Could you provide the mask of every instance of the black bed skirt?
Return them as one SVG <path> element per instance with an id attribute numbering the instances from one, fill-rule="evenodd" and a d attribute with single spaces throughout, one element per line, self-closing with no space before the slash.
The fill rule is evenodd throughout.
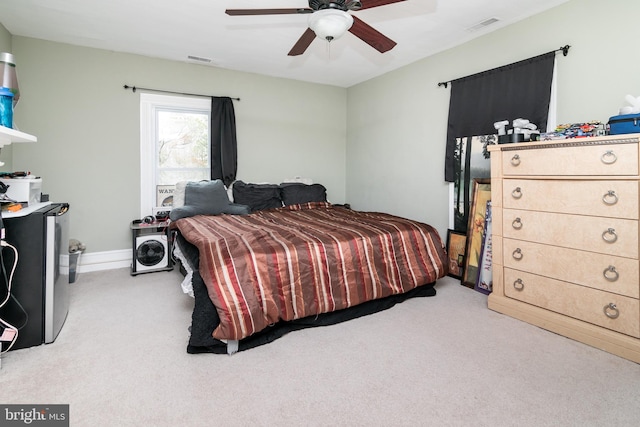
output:
<path id="1" fill-rule="evenodd" d="M 416 288 L 404 294 L 393 295 L 380 299 L 369 301 L 346 309 L 290 321 L 282 321 L 239 341 L 238 346 L 238 351 L 242 351 L 272 342 L 277 339 L 292 331 L 313 327 L 332 325 L 387 309 L 410 298 L 434 296 L 436 292 L 433 282 Z M 191 335 L 186 351 L 191 354 L 208 353 L 227 354 L 227 344 L 212 337 L 212 333 L 219 322 L 218 314 L 208 295 L 203 281 L 198 272 L 194 271 L 192 280 L 195 299 L 195 304 L 192 316 Z"/>

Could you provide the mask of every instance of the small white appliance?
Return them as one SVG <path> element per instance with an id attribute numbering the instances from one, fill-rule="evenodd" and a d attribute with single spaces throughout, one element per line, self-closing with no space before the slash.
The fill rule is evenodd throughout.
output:
<path id="1" fill-rule="evenodd" d="M 25 203 L 29 206 L 38 204 L 41 200 L 42 182 L 42 178 L 0 178 L 0 181 L 7 185 L 6 197 L 20 203 Z"/>
<path id="2" fill-rule="evenodd" d="M 169 248 L 168 239 L 166 233 L 163 232 L 159 233 L 145 234 L 136 237 L 136 248 L 134 252 L 134 261 L 136 266 L 135 273 L 153 271 L 165 269 L 170 266 Z"/>

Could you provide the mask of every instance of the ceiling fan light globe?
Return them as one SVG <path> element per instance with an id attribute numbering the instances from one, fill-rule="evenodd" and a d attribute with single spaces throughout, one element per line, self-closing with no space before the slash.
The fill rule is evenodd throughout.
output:
<path id="1" fill-rule="evenodd" d="M 317 11 L 311 14 L 309 18 L 309 26 L 319 38 L 330 41 L 337 39 L 344 35 L 351 27 L 353 24 L 353 17 L 348 13 L 344 11 L 331 9 L 327 9 Z"/>

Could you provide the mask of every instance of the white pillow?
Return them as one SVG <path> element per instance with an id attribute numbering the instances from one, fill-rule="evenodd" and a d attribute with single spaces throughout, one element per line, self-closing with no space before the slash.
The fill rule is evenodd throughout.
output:
<path id="1" fill-rule="evenodd" d="M 235 179 L 228 187 L 226 187 L 227 194 L 230 202 L 232 203 L 234 202 L 233 191 L 233 184 L 235 183 Z"/>
<path id="2" fill-rule="evenodd" d="M 283 179 L 283 183 L 301 183 L 309 185 L 313 184 L 313 180 L 309 178 L 305 178 L 298 176 L 297 176 L 293 178 L 288 178 L 284 180 Z"/>
<path id="3" fill-rule="evenodd" d="M 176 183 L 176 184 L 173 196 L 173 203 L 172 207 L 175 208 L 184 206 L 185 198 L 185 191 L 187 183 L 187 181 L 183 181 Z"/>

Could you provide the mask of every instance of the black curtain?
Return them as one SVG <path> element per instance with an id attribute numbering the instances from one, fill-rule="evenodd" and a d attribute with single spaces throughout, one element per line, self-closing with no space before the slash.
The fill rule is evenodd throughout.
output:
<path id="1" fill-rule="evenodd" d="M 235 116 L 233 102 L 230 97 L 211 97 L 211 179 L 221 179 L 227 187 L 236 179 L 237 165 L 237 144 Z"/>
<path id="2" fill-rule="evenodd" d="M 537 125 L 542 132 L 546 130 L 552 83 L 555 52 L 545 54 L 515 63 L 452 81 L 449 112 L 445 166 L 445 180 L 453 183 L 456 179 L 456 138 L 495 134 L 494 122 L 505 120 L 511 121 L 517 118 L 524 118 Z"/>

